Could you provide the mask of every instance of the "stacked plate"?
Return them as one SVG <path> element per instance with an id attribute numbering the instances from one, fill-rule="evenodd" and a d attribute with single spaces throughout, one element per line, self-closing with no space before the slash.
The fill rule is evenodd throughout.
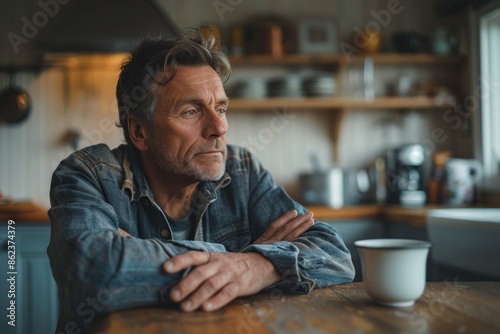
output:
<path id="1" fill-rule="evenodd" d="M 282 78 L 273 79 L 269 81 L 268 86 L 268 92 L 271 97 L 303 97 L 304 93 L 302 85 L 302 78 L 297 75 L 289 75 Z"/>
<path id="2" fill-rule="evenodd" d="M 267 95 L 266 79 L 262 78 L 248 78 L 235 84 L 232 88 L 232 96 L 239 97 L 249 99 L 258 99 L 265 98 Z"/>
<path id="3" fill-rule="evenodd" d="M 304 81 L 304 89 L 308 96 L 327 97 L 333 96 L 335 93 L 335 88 L 336 88 L 334 75 L 329 74 L 319 75 L 313 76 L 309 78 Z"/>

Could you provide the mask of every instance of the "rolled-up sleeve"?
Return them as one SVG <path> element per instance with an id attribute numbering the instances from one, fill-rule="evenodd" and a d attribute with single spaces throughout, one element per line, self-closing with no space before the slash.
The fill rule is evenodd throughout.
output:
<path id="1" fill-rule="evenodd" d="M 315 224 L 295 240 L 291 242 L 281 241 L 268 244 L 252 244 L 241 251 L 254 251 L 258 252 L 272 262 L 276 270 L 281 275 L 282 280 L 270 288 L 292 293 L 306 293 L 315 287 L 323 287 L 336 284 L 351 282 L 354 278 L 355 272 L 350 253 L 338 232 L 329 224 L 315 220 Z M 250 222 L 253 236 L 253 240 L 257 239 L 269 226 L 274 221 L 290 210 L 297 210 L 298 214 L 304 214 L 308 211 L 301 205 L 289 197 L 285 190 L 276 186 L 270 174 L 257 162 L 253 159 L 247 159 L 252 162 L 246 167 L 250 170 L 249 177 L 250 199 L 249 210 Z"/>
<path id="2" fill-rule="evenodd" d="M 314 226 L 292 242 L 280 241 L 268 244 L 252 244 L 241 251 L 243 252 L 256 251 L 272 262 L 275 268 L 282 278 L 280 282 L 266 289 L 266 291 L 277 290 L 288 293 L 308 293 L 314 288 L 350 282 L 353 280 L 355 272 L 349 251 L 345 246 L 342 239 L 332 227 L 325 223 L 316 221 Z"/>

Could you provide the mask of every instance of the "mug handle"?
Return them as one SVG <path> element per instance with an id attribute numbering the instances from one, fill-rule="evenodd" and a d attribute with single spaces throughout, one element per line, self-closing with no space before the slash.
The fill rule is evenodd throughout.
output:
<path id="1" fill-rule="evenodd" d="M 470 166 L 469 167 L 471 171 L 473 170 L 476 172 L 472 175 L 473 177 L 473 183 L 477 183 L 478 182 L 482 179 L 483 173 L 482 169 L 482 165 L 479 161 L 475 160 L 474 160 L 470 162 Z"/>

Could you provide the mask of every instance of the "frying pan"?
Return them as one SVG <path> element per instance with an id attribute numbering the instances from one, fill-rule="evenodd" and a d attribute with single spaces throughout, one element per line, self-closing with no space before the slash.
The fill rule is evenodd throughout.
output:
<path id="1" fill-rule="evenodd" d="M 10 84 L 7 88 L 0 92 L 0 123 L 19 123 L 27 118 L 31 110 L 31 99 L 28 93 L 24 89 L 15 86 L 12 82 L 12 73 L 10 76 Z"/>

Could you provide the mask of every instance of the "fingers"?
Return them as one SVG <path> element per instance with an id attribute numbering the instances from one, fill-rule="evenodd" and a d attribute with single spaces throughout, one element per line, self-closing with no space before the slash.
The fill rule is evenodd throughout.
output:
<path id="1" fill-rule="evenodd" d="M 120 228 L 118 228 L 118 230 L 119 234 L 123 237 L 126 237 L 131 236 L 129 233 Z"/>
<path id="2" fill-rule="evenodd" d="M 256 241 L 256 243 L 263 243 L 266 241 L 271 239 L 280 228 L 292 220 L 297 217 L 298 212 L 295 210 L 293 210 L 286 213 L 282 216 L 269 225 L 269 226 L 264 232 Z"/>
<path id="3" fill-rule="evenodd" d="M 205 311 L 210 311 L 220 307 L 236 297 L 233 293 L 229 293 L 226 286 L 230 280 L 231 275 L 227 272 L 205 268 L 196 268 L 174 288 L 171 293 L 171 297 L 174 302 L 183 302 L 179 305 L 183 311 L 192 311 L 202 307 Z M 217 298 L 212 297 L 223 294 Z"/>
<path id="4" fill-rule="evenodd" d="M 170 296 L 173 302 L 181 302 L 180 306 L 183 311 L 192 311 L 198 308 L 202 302 L 208 299 L 214 293 L 220 289 L 221 279 L 217 279 L 212 277 L 206 281 L 206 275 L 208 275 L 207 271 L 202 271 L 195 269 L 189 275 L 184 278 L 171 290 Z"/>
<path id="5" fill-rule="evenodd" d="M 215 300 L 215 304 L 209 301 L 214 295 L 218 294 L 231 279 L 231 274 L 224 262 L 220 262 L 221 255 L 216 253 L 198 252 L 193 251 L 175 257 L 165 263 L 164 268 L 167 273 L 173 273 L 177 272 L 179 268 L 183 269 L 187 266 L 196 266 L 188 275 L 180 280 L 178 284 L 174 286 L 170 292 L 170 297 L 173 302 L 180 303 L 180 306 L 183 311 L 192 311 L 198 309 L 201 305 L 204 310 L 211 310 L 217 307 L 221 307 L 224 302 L 226 303 L 235 298 L 233 297 L 228 300 L 225 298 Z"/>
<path id="6" fill-rule="evenodd" d="M 189 252 L 176 256 L 164 262 L 163 267 L 164 271 L 169 274 L 173 274 L 193 266 L 198 266 L 209 262 L 212 253 L 207 252 L 195 251 L 189 251 Z"/>
<path id="7" fill-rule="evenodd" d="M 297 211 L 293 210 L 285 214 L 270 225 L 266 230 L 261 237 L 260 237 L 254 242 L 260 244 L 269 243 L 277 241 L 293 241 L 308 229 L 314 224 L 313 215 L 312 211 L 303 215 L 297 216 Z"/>
<path id="8" fill-rule="evenodd" d="M 201 304 L 201 308 L 205 311 L 211 311 L 219 309 L 228 304 L 238 296 L 237 291 L 238 293 L 237 284 L 231 283 L 225 286 L 214 296 Z"/>
<path id="9" fill-rule="evenodd" d="M 279 232 L 283 235 L 282 239 L 280 234 L 276 236 L 281 240 L 286 241 L 292 241 L 299 237 L 303 233 L 309 229 L 314 223 L 313 216 L 315 215 L 311 212 L 298 217 L 288 224 L 281 230 Z"/>
<path id="10" fill-rule="evenodd" d="M 193 267 L 193 269 L 174 286 L 170 292 L 170 297 L 173 302 L 181 302 L 180 307 L 185 311 L 191 311 L 200 307 L 201 303 L 207 300 L 215 293 L 222 288 L 224 280 L 224 274 L 216 276 L 218 270 L 218 266 L 209 265 L 212 256 L 217 256 L 216 253 L 193 251 L 176 256 L 165 262 L 163 266 L 165 272 L 169 274 L 173 274 L 188 268 Z M 190 296 L 195 290 L 196 293 Z"/>
<path id="11" fill-rule="evenodd" d="M 175 257 L 168 261 L 173 267 L 165 265 L 167 273 L 182 267 L 188 263 L 192 264 L 205 261 L 207 262 L 200 264 L 190 271 L 188 275 L 180 280 L 170 291 L 170 299 L 176 303 L 180 303 L 180 308 L 184 311 L 193 311 L 200 308 L 206 311 L 215 310 L 225 305 L 237 297 L 243 295 L 253 294 L 274 283 L 280 279 L 271 262 L 261 255 L 256 253 L 209 253 L 197 254 L 193 251 Z"/>

